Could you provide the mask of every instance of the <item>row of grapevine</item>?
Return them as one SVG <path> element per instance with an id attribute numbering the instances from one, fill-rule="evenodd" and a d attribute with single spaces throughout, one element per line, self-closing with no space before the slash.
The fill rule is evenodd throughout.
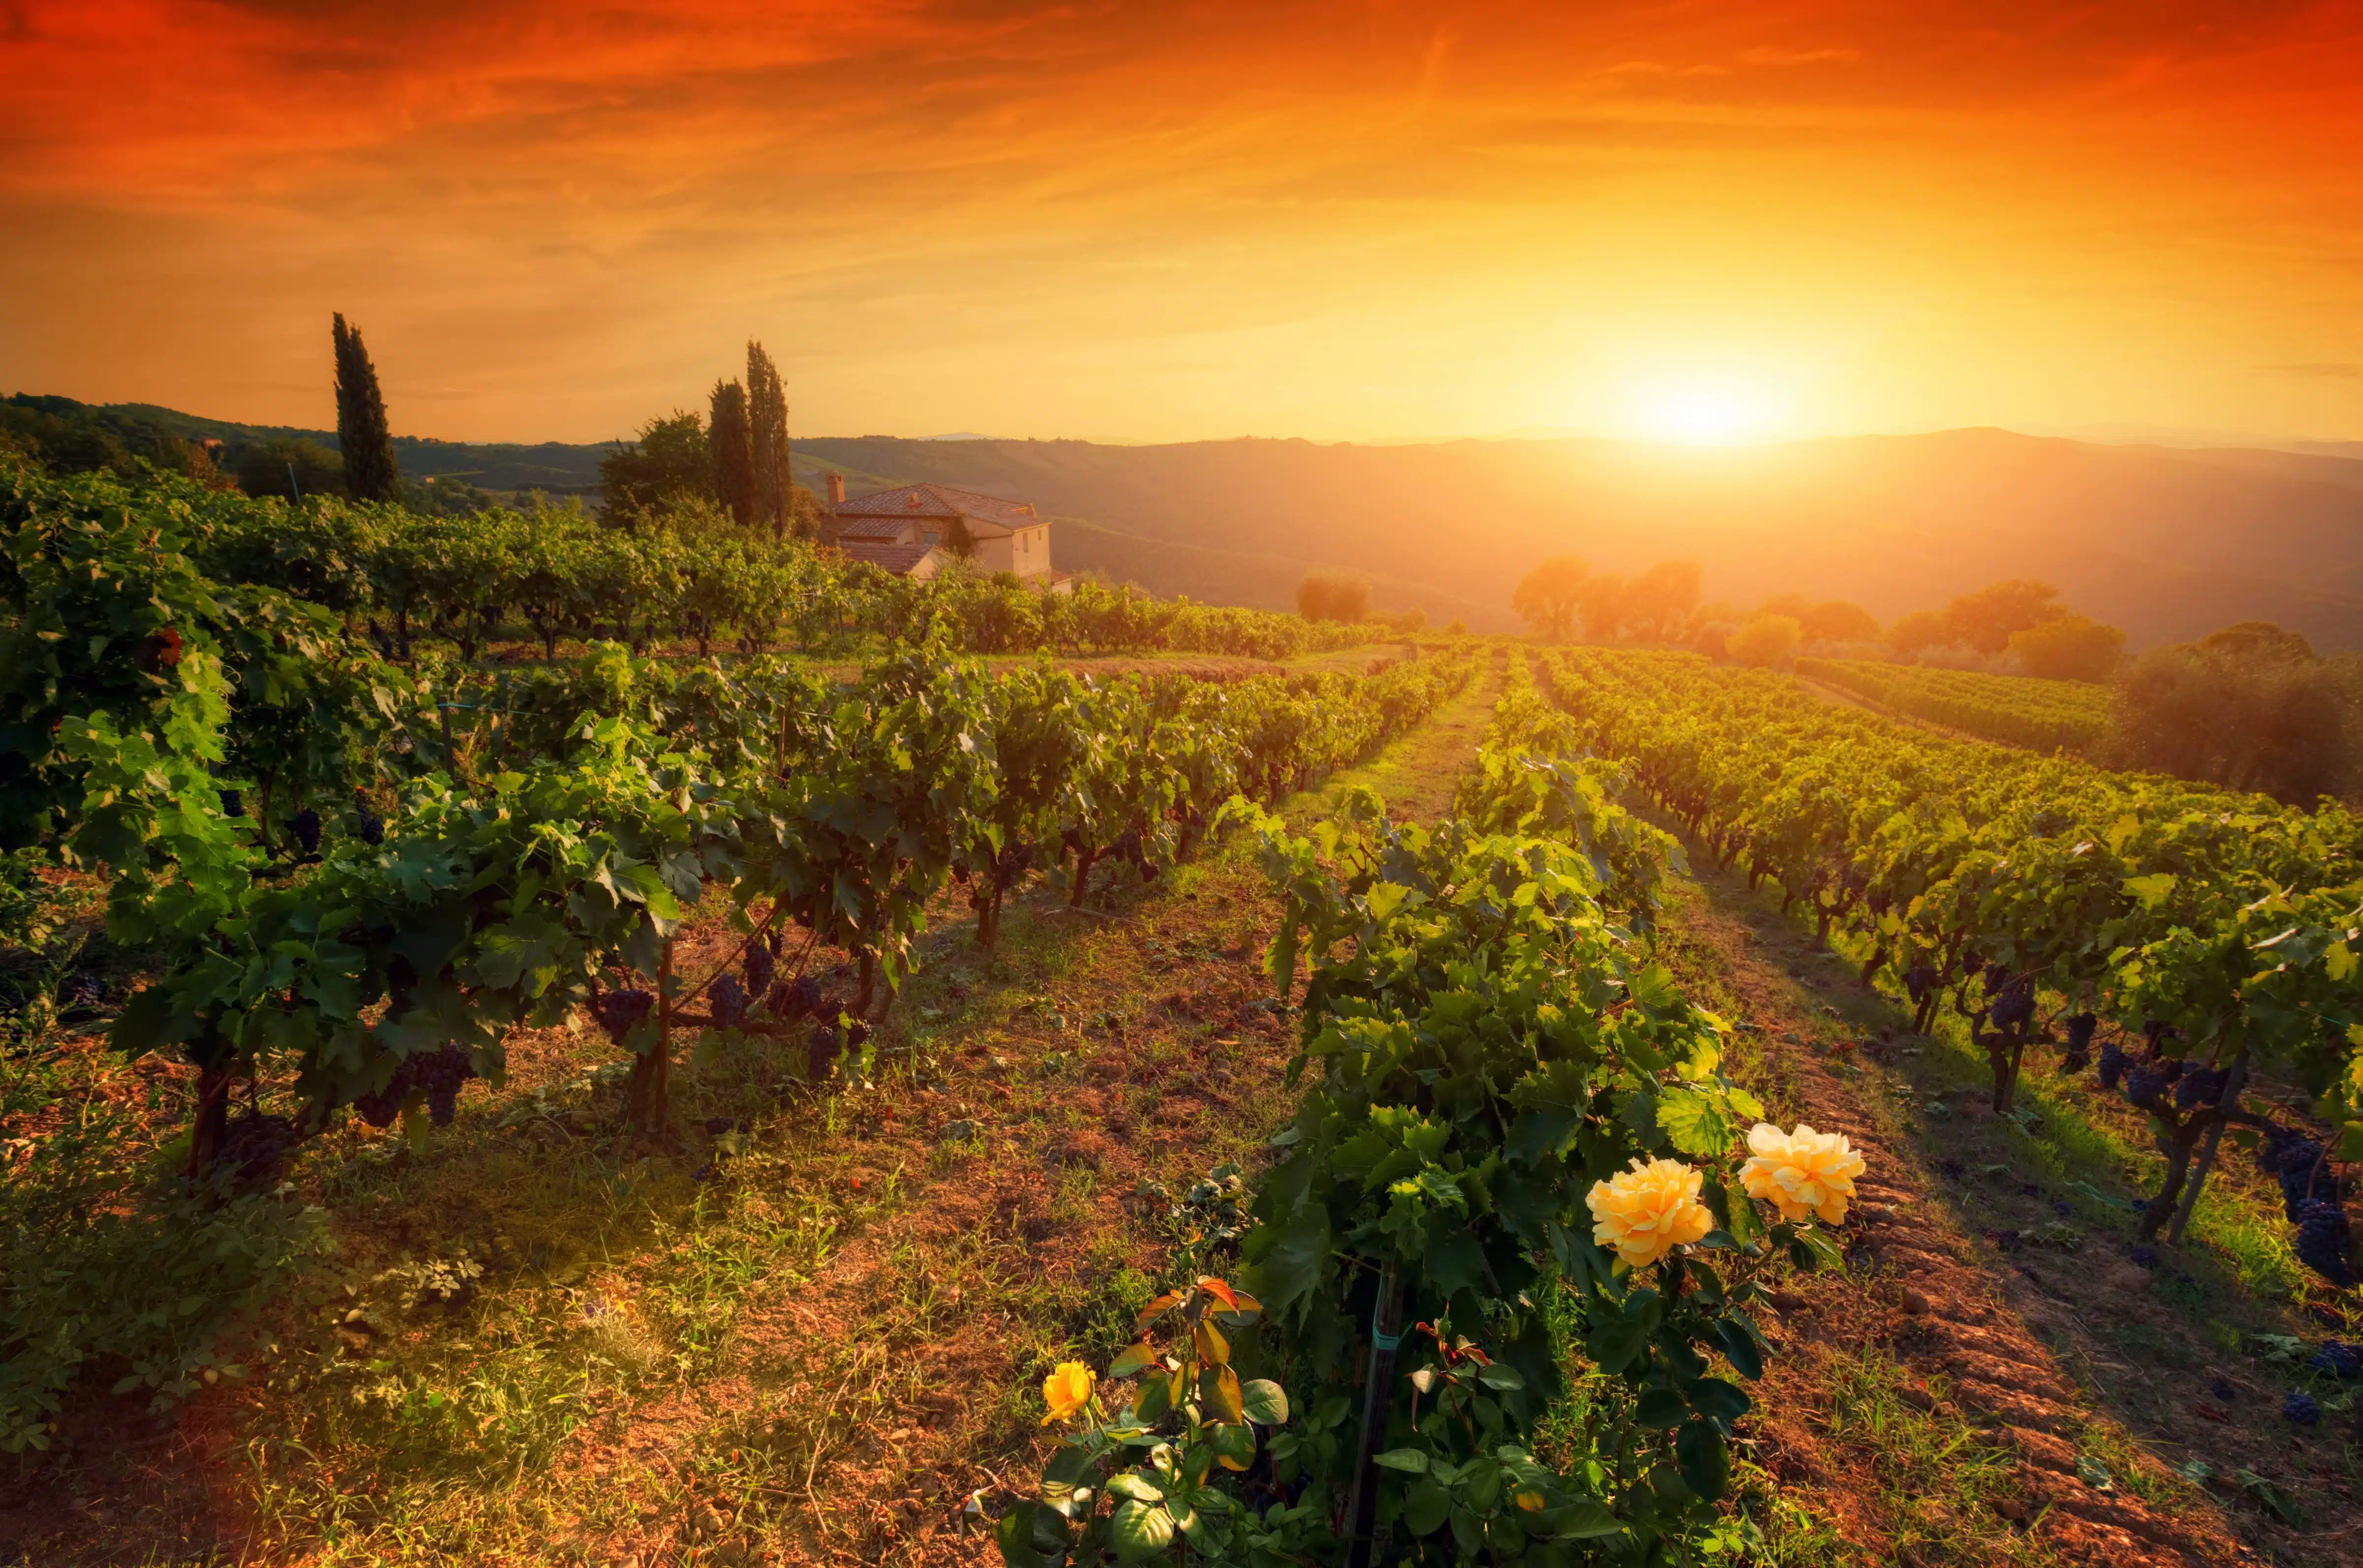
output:
<path id="1" fill-rule="evenodd" d="M 831 651 L 865 636 L 915 642 L 940 631 L 964 651 L 989 654 L 1049 649 L 1068 655 L 1163 650 L 1281 658 L 1368 641 L 1362 629 L 1266 612 L 1198 605 L 1083 580 L 1066 594 L 1045 594 L 1019 580 L 956 573 L 934 583 L 915 583 L 802 541 L 777 543 L 716 523 L 689 531 L 611 525 L 576 508 L 444 517 L 321 498 L 298 505 L 212 490 L 173 476 L 133 482 L 99 472 L 50 480 L 17 466 L 0 477 L 11 513 L 89 517 L 132 513 L 180 544 L 198 570 L 214 582 L 277 590 L 375 630 L 382 650 L 410 660 L 416 637 L 430 635 L 452 643 L 465 664 L 499 640 L 538 639 L 547 658 L 560 641 L 616 640 L 640 651 L 655 641 L 693 641 L 701 657 L 719 645 L 755 654 L 787 642 L 806 652 Z"/>
<path id="2" fill-rule="evenodd" d="M 2239 1099 L 2252 1063 L 2269 1059 L 2297 1076 L 2343 1129 L 2334 1153 L 2312 1144 L 2291 1218 L 2346 1236 L 2334 1158 L 2363 1157 L 2363 823 L 2332 804 L 2313 814 L 2211 788 L 1947 740 L 1814 701 L 1779 677 L 1722 669 L 1682 656 L 1578 651 L 1552 663 L 1552 690 L 1596 751 L 1631 763 L 1638 781 L 1717 856 L 1813 907 L 1825 935 L 1843 929 L 1869 945 L 1865 978 L 1882 973 L 1917 1006 L 1922 1029 L 1948 998 L 1992 1063 L 1996 1109 L 2007 1110 L 2026 1048 L 2058 1039 L 2067 1072 L 2082 1068 L 2099 1048 L 2106 1082 L 2123 1087 L 2151 1120 L 2168 1169 L 2143 1222 L 2148 1236 L 2171 1219 L 2178 1242 L 2227 1127 L 2247 1143 L 2267 1129 Z M 2336 1257 L 2317 1242 L 2318 1270 L 2341 1286 L 2352 1279 L 2342 1240 Z"/>
<path id="3" fill-rule="evenodd" d="M 1109 1378 L 1133 1380 L 1121 1403 L 1080 1363 L 1059 1367 L 1044 1389 L 1054 1416 L 1084 1418 L 1055 1451 L 1041 1492 L 1003 1518 L 999 1543 L 1011 1568 L 1104 1561 L 1396 1563 L 1645 1562 L 1739 1543 L 1745 1526 L 1718 1517 L 1731 1438 L 1768 1352 L 1749 1313 L 1764 1269 L 1784 1256 L 1812 1266 L 1835 1251 L 1815 1222 L 1842 1220 L 1858 1162 L 1836 1140 L 1803 1154 L 1765 1140 L 1743 1167 L 1740 1129 L 1761 1109 L 1721 1074 L 1722 1021 L 1689 1004 L 1620 911 L 1646 911 L 1672 841 L 1607 801 L 1616 775 L 1563 754 L 1564 730 L 1514 667 L 1512 688 L 1451 819 L 1430 829 L 1395 823 L 1366 791 L 1310 836 L 1248 808 L 1285 911 L 1270 966 L 1284 992 L 1307 960 L 1301 1045 L 1288 1077 L 1307 1088 L 1258 1183 L 1238 1287 L 1209 1275 L 1151 1302 Z M 1561 1368 L 1588 1362 L 1574 1463 L 1554 1469 L 1534 1452 L 1538 1423 L 1567 1394 Z M 1786 1167 L 1824 1154 L 1817 1207 L 1756 1208 Z"/>
<path id="4" fill-rule="evenodd" d="M 1868 660 L 1803 659 L 1797 660 L 1796 674 L 1843 690 L 1898 714 L 1927 721 L 1990 741 L 2045 752 L 2081 752 L 2103 738 L 2111 725 L 2111 689 L 2097 684 L 1903 665 Z"/>

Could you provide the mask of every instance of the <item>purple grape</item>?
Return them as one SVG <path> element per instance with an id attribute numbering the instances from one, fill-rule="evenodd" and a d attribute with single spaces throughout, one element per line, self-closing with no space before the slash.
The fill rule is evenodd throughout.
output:
<path id="1" fill-rule="evenodd" d="M 2126 1064 L 2126 1057 L 2119 1042 L 2113 1039 L 2102 1046 L 2098 1058 L 2098 1077 L 2101 1086 L 2105 1089 L 2113 1089 L 2117 1088 Z"/>
<path id="2" fill-rule="evenodd" d="M 2068 1021 L 2068 1036 L 2067 1048 L 2071 1052 L 2080 1053 L 2089 1049 L 2097 1029 L 2098 1021 L 2096 1015 L 2088 1011 L 2072 1016 Z"/>
<path id="3" fill-rule="evenodd" d="M 383 819 L 365 807 L 358 811 L 358 835 L 365 845 L 375 846 L 383 844 L 384 836 L 384 823 Z"/>
<path id="4" fill-rule="evenodd" d="M 2191 1068 L 2184 1073 L 2175 1083 L 2174 1099 L 2177 1109 L 2186 1110 L 2202 1104 L 2213 1105 L 2219 1100 L 2230 1077 L 2227 1068 Z"/>
<path id="5" fill-rule="evenodd" d="M 2312 1396 L 2301 1391 L 2291 1393 L 2285 1399 L 2281 1413 L 2284 1419 L 2297 1425 L 2313 1426 L 2320 1421 L 2322 1413 L 2318 1403 Z"/>
<path id="6" fill-rule="evenodd" d="M 1938 972 L 1934 966 L 1923 962 L 1908 969 L 1903 979 L 1912 1000 L 1916 1004 L 1924 1000 L 1929 992 L 1938 985 L 1940 977 Z"/>
<path id="7" fill-rule="evenodd" d="M 758 998 L 765 995 L 771 989 L 776 966 L 775 958 L 771 947 L 760 942 L 749 942 L 744 957 L 745 992 Z"/>
<path id="8" fill-rule="evenodd" d="M 256 1184 L 269 1179 L 278 1174 L 287 1152 L 302 1140 L 300 1132 L 292 1119 L 250 1112 L 229 1118 L 215 1158 L 217 1164 L 238 1166 L 241 1179 Z"/>
<path id="9" fill-rule="evenodd" d="M 305 855 L 317 854 L 321 837 L 321 820 L 316 811 L 307 808 L 296 813 L 290 821 L 288 827 Z"/>
<path id="10" fill-rule="evenodd" d="M 2145 1063 L 2135 1066 L 2125 1076 L 2124 1093 L 2126 1099 L 2136 1106 L 2147 1107 L 2158 1101 L 2164 1094 L 2168 1087 L 2168 1078 L 2163 1070 L 2155 1064 Z"/>
<path id="11" fill-rule="evenodd" d="M 245 812 L 241 790 L 225 789 L 219 792 L 224 814 L 231 818 L 244 818 Z"/>
<path id="12" fill-rule="evenodd" d="M 2325 1342 L 2310 1360 L 2309 1366 L 2324 1375 L 2341 1379 L 2348 1379 L 2363 1376 L 2363 1348 L 2352 1343 L 2333 1340 Z"/>
<path id="13" fill-rule="evenodd" d="M 621 1046 L 630 1030 L 649 1014 L 654 1004 L 655 997 L 642 988 L 622 988 L 605 992 L 598 997 L 594 1009 L 599 1022 L 616 1044 Z"/>
<path id="14" fill-rule="evenodd" d="M 2212 1396 L 2220 1401 L 2230 1403 L 2236 1399 L 2236 1390 L 2227 1380 L 2218 1377 L 2211 1384 L 2209 1391 Z"/>
<path id="15" fill-rule="evenodd" d="M 2035 1001 L 2031 982 L 2020 981 L 2005 988 L 1991 1008 L 1991 1020 L 1997 1028 L 2014 1031 L 2032 1018 L 2035 1009 Z"/>
<path id="16" fill-rule="evenodd" d="M 708 990 L 711 1016 L 716 1026 L 734 1030 L 743 1023 L 749 1007 L 748 993 L 737 976 L 725 973 Z"/>
<path id="17" fill-rule="evenodd" d="M 2332 1202 L 2313 1201 L 2305 1204 L 2299 1217 L 2296 1253 L 2302 1263 L 2336 1287 L 2346 1288 L 2356 1284 L 2352 1255 L 2352 1238 L 2349 1220 L 2344 1209 Z"/>

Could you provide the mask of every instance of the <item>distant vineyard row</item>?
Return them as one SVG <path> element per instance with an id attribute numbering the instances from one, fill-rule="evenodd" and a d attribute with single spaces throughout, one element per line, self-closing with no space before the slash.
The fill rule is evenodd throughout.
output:
<path id="1" fill-rule="evenodd" d="M 1048 649 L 1064 655 L 1164 650 L 1278 659 L 1366 642 L 1369 629 L 1268 612 L 1156 600 L 1137 590 L 1079 581 L 1071 594 L 1046 595 L 1013 579 L 965 575 L 918 584 L 800 540 L 776 542 L 728 526 L 697 534 L 613 525 L 574 509 L 429 516 L 395 507 L 316 497 L 299 506 L 219 491 L 172 475 L 133 482 L 98 472 L 51 480 L 20 465 L 0 472 L 0 501 L 13 513 L 119 513 L 172 534 L 209 580 L 277 589 L 371 630 L 382 653 L 408 660 L 420 635 L 449 641 L 468 663 L 498 641 L 538 640 L 549 657 L 561 641 L 616 640 L 639 652 L 660 642 L 693 641 L 702 655 L 718 643 L 755 654 L 785 645 L 811 653 L 843 652 L 874 640 L 915 641 L 940 631 L 962 652 L 991 654 Z"/>
<path id="2" fill-rule="evenodd" d="M 1896 713 L 1934 723 L 1990 741 L 2041 751 L 2081 752 L 2106 735 L 2111 717 L 2111 690 L 2102 685 L 1869 661 L 1803 658 L 1796 662 L 1798 675 L 1842 689 Z"/>

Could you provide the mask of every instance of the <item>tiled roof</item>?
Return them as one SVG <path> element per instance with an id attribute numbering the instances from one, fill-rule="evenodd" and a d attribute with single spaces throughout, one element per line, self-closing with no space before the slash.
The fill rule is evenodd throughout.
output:
<path id="1" fill-rule="evenodd" d="M 856 559 L 870 562 L 897 575 L 905 575 L 937 547 L 931 543 L 904 545 L 840 538 L 840 547 L 845 554 Z"/>
<path id="2" fill-rule="evenodd" d="M 982 532 L 972 526 L 971 532 L 985 537 L 1040 524 L 1032 505 L 946 486 L 925 482 L 850 498 L 833 510 L 841 520 L 860 517 L 960 516 L 984 526 Z"/>

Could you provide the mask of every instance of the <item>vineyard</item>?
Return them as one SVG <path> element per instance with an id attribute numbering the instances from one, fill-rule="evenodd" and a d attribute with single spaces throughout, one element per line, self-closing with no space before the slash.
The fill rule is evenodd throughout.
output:
<path id="1" fill-rule="evenodd" d="M 2280 1548 L 2329 1485 L 2262 1475 L 2206 1494 L 2054 1380 L 2046 1419 L 1989 1399 L 2058 1512 L 2013 1514 L 1987 1438 L 1931 1439 L 1918 1482 L 1978 1500 L 1948 1530 L 1821 1470 L 1796 1422 L 1883 1467 L 1958 1410 L 1920 1382 L 1886 1445 L 1852 1435 L 1845 1377 L 1895 1379 L 1914 1340 L 1881 1328 L 1845 1373 L 1801 1326 L 1819 1315 L 1935 1315 L 1892 1244 L 1915 1194 L 1906 1138 L 1867 1110 L 1870 1081 L 1774 1046 L 1740 964 L 1703 961 L 1714 877 L 1849 972 L 1866 1037 L 1949 1042 L 1983 1071 L 1983 1123 L 2021 1138 L 2093 1083 L 2091 1132 L 2142 1130 L 2136 1253 L 2237 1253 L 2255 1325 L 2354 1324 L 2346 1163 L 2363 1154 L 2363 836 L 2353 818 L 1933 735 L 1692 657 L 1432 640 L 1269 673 L 1078 672 L 1060 655 L 1187 652 L 1277 661 L 1354 647 L 1354 630 L 1088 587 L 1067 598 L 977 579 L 914 588 L 800 544 L 620 531 L 570 512 L 444 519 L 8 469 L 0 818 L 17 1001 L 0 1101 L 9 1247 L 0 1309 L 0 1450 L 27 1485 L 0 1544 L 50 1560 L 683 1562 L 1835 1562 L 1850 1524 L 1920 1561 L 2230 1561 L 2235 1529 Z M 2354 1411 L 2335 1340 L 2286 1408 L 2309 1429 Z M 2277 1230 L 2247 1235 L 2259 1178 Z"/>
<path id="2" fill-rule="evenodd" d="M 2077 681 L 2053 680 L 1869 661 L 1804 658 L 1796 663 L 1799 676 L 1841 690 L 1898 715 L 1923 720 L 1982 739 L 2041 752 L 2081 752 L 2106 735 L 2110 723 L 2110 690 L 2105 687 Z"/>

